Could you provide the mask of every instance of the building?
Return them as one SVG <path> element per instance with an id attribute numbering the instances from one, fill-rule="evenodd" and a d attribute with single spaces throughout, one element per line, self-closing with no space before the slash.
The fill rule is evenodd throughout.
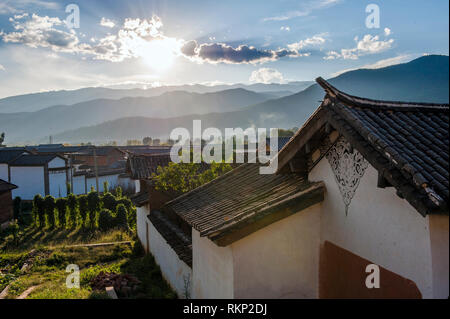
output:
<path id="1" fill-rule="evenodd" d="M 13 184 L 9 183 L 2 179 L 0 179 L 0 204 L 1 202 L 0 209 L 0 227 L 2 227 L 11 220 L 13 219 L 13 203 L 11 191 L 17 188 L 17 186 Z"/>
<path id="2" fill-rule="evenodd" d="M 6 181 L 10 181 L 9 163 L 19 157 L 25 154 L 29 154 L 31 153 L 23 148 L 0 148 L 0 179 L 2 179 Z"/>
<path id="3" fill-rule="evenodd" d="M 31 155 L 22 155 L 9 163 L 10 177 L 10 181 L 19 187 L 12 192 L 13 197 L 19 196 L 24 200 L 32 200 L 36 194 L 47 195 L 51 195 L 55 197 L 65 197 L 67 194 L 67 182 L 69 182 L 67 161 L 64 157 L 57 155 L 45 155 L 33 154 Z"/>
<path id="4" fill-rule="evenodd" d="M 93 167 L 96 165 L 99 167 L 108 167 L 118 161 L 126 159 L 126 152 L 123 151 L 116 147 L 103 146 L 101 147 L 94 147 L 84 148 L 78 152 L 72 153 L 71 156 L 74 161 L 78 161 L 82 162 L 86 165 Z"/>
<path id="5" fill-rule="evenodd" d="M 211 182 L 178 197 L 154 205 L 152 194 L 147 188 L 138 209 L 138 236 L 145 247 L 153 254 L 165 277 L 180 296 L 196 298 L 449 298 L 449 219 L 449 168 L 449 105 L 380 101 L 351 96 L 338 90 L 319 77 L 318 82 L 327 93 L 320 106 L 275 157 L 278 164 L 277 174 L 261 175 L 256 164 L 244 164 Z M 374 288 L 366 283 L 372 270 L 380 279 L 380 288 Z"/>

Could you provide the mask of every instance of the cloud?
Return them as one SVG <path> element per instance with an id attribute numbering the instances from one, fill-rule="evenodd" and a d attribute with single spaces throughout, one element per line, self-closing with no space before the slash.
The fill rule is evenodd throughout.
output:
<path id="1" fill-rule="evenodd" d="M 290 31 L 290 27 L 288 26 L 283 26 L 279 29 L 283 31 L 288 31 L 289 32 Z"/>
<path id="2" fill-rule="evenodd" d="M 386 27 L 385 29 L 384 27 L 384 32 L 385 36 L 388 36 L 392 34 L 390 33 L 392 33 L 390 29 Z"/>
<path id="3" fill-rule="evenodd" d="M 0 33 L 0 35 L 4 42 L 21 43 L 34 48 L 41 47 L 49 47 L 55 51 L 71 51 L 76 48 L 79 41 L 74 31 L 66 31 L 58 29 L 55 27 L 64 25 L 64 22 L 57 18 L 45 16 L 43 17 L 34 14 L 30 17 L 26 14 L 21 15 L 17 15 L 10 19 L 13 24 L 15 31 L 8 33 Z"/>
<path id="4" fill-rule="evenodd" d="M 300 40 L 300 41 L 296 43 L 288 44 L 288 48 L 292 50 L 296 50 L 298 51 L 306 47 L 316 46 L 319 45 L 323 44 L 327 41 L 324 37 L 328 35 L 327 33 L 321 33 L 323 34 L 318 34 L 304 40 Z"/>
<path id="5" fill-rule="evenodd" d="M 284 21 L 299 17 L 309 16 L 313 11 L 324 8 L 330 7 L 340 2 L 342 0 L 312 0 L 303 4 L 301 9 L 299 10 L 290 11 L 281 15 L 263 18 L 265 19 L 261 20 L 265 22 L 270 21 Z"/>
<path id="6" fill-rule="evenodd" d="M 331 77 L 335 77 L 342 74 L 347 72 L 352 71 L 359 69 L 377 69 L 387 67 L 393 65 L 399 64 L 404 62 L 409 61 L 416 57 L 415 55 L 407 54 L 403 54 L 405 55 L 401 55 L 394 57 L 386 59 L 380 60 L 374 63 L 370 64 L 366 64 L 359 67 L 346 69 L 331 74 Z"/>
<path id="7" fill-rule="evenodd" d="M 302 54 L 297 51 L 285 49 L 273 50 L 264 50 L 258 49 L 252 46 L 245 45 L 241 45 L 235 48 L 223 43 L 206 43 L 198 45 L 196 41 L 187 41 L 181 48 L 181 52 L 187 57 L 196 62 L 221 63 L 237 64 L 241 63 L 248 64 L 248 63 L 255 64 L 271 61 L 275 61 L 284 57 L 296 57 L 305 56 L 308 54 Z"/>
<path id="8" fill-rule="evenodd" d="M 0 71 L 5 71 L 6 70 L 4 66 L 0 64 Z"/>
<path id="9" fill-rule="evenodd" d="M 115 23 L 111 20 L 104 17 L 103 16 L 100 22 L 100 25 L 105 27 L 112 28 L 115 26 Z"/>
<path id="10" fill-rule="evenodd" d="M 23 9 L 32 6 L 37 6 L 41 8 L 48 9 L 57 9 L 61 6 L 55 2 L 50 2 L 38 0 L 2 0 L 0 3 L 0 14 L 10 14 L 21 13 Z"/>
<path id="11" fill-rule="evenodd" d="M 329 51 L 324 59 L 328 60 L 339 59 L 350 59 L 355 60 L 364 55 L 373 54 L 379 53 L 387 50 L 391 48 L 394 42 L 394 39 L 380 40 L 378 35 L 374 36 L 367 34 L 360 41 L 357 36 L 355 39 L 356 45 L 354 48 L 346 49 L 342 49 L 338 52 L 339 51 Z"/>
<path id="12" fill-rule="evenodd" d="M 275 69 L 271 68 L 260 68 L 260 69 L 253 71 L 250 76 L 249 81 L 255 83 L 263 83 L 267 84 L 272 83 L 285 83 L 282 73 Z"/>
<path id="13" fill-rule="evenodd" d="M 310 53 L 299 53 L 297 49 L 287 48 L 281 48 L 274 50 L 260 49 L 244 44 L 235 47 L 222 43 L 205 43 L 199 44 L 193 40 L 189 41 L 165 36 L 161 30 L 163 23 L 157 15 L 149 19 L 138 19 L 127 18 L 115 34 L 109 34 L 101 38 L 93 38 L 94 40 L 81 41 L 74 29 L 67 29 L 64 22 L 57 17 L 39 16 L 34 13 L 31 17 L 27 15 L 16 16 L 10 20 L 15 30 L 9 33 L 0 33 L 0 38 L 7 43 L 20 43 L 35 48 L 48 48 L 55 52 L 71 53 L 90 57 L 97 60 L 104 60 L 114 62 L 118 62 L 133 58 L 143 58 L 145 62 L 154 67 L 165 61 L 173 60 L 176 56 L 183 56 L 197 63 L 206 63 L 255 64 L 273 61 L 286 57 L 295 57 L 308 56 Z M 99 23 L 112 25 L 104 17 Z"/>

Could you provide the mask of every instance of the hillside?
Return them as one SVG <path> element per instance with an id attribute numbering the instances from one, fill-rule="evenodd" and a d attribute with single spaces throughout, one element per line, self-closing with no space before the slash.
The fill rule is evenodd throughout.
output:
<path id="1" fill-rule="evenodd" d="M 84 141 L 92 141 L 123 140 L 145 136 L 167 137 L 172 129 L 176 127 L 192 128 L 192 119 L 201 119 L 203 127 L 216 127 L 222 129 L 226 127 L 239 127 L 246 128 L 254 125 L 258 127 L 286 127 L 300 126 L 317 107 L 324 96 L 324 91 L 315 83 L 303 91 L 286 97 L 271 100 L 256 104 L 239 111 L 188 116 L 165 119 L 137 117 L 124 118 L 94 126 L 68 131 L 55 136 L 56 141 L 71 141 L 75 142 Z M 380 69 L 363 69 L 348 72 L 329 80 L 337 88 L 354 95 L 377 99 L 428 102 L 448 103 L 449 65 L 449 56 L 425 56 L 409 62 Z"/>
<path id="2" fill-rule="evenodd" d="M 256 92 L 263 92 L 271 94 L 277 97 L 293 94 L 302 90 L 313 83 L 310 81 L 299 81 L 283 84 L 266 84 L 260 83 L 248 85 L 241 84 L 225 85 L 214 85 L 210 86 L 197 84 L 193 85 L 167 86 L 163 86 L 145 89 L 135 88 L 124 89 L 118 88 L 97 87 L 85 88 L 74 90 L 66 90 L 36 93 L 7 97 L 0 100 L 0 113 L 35 112 L 56 105 L 71 105 L 92 100 L 105 99 L 121 99 L 127 97 L 151 97 L 158 96 L 165 93 L 176 91 L 182 91 L 202 94 L 234 89 L 241 89 L 250 90 Z"/>
<path id="3" fill-rule="evenodd" d="M 258 93 L 238 88 L 218 92 L 201 94 L 182 91 L 169 92 L 153 97 L 127 97 L 119 100 L 103 99 L 97 99 L 68 106 L 64 105 L 54 106 L 35 112 L 0 114 L 0 124 L 1 130 L 6 132 L 8 142 L 27 141 L 33 138 L 41 138 L 64 131 L 78 128 L 83 126 L 99 124 L 103 122 L 120 118 L 136 116 L 165 118 L 195 114 L 203 114 L 213 112 L 235 111 L 243 107 L 278 97 L 272 93 Z"/>

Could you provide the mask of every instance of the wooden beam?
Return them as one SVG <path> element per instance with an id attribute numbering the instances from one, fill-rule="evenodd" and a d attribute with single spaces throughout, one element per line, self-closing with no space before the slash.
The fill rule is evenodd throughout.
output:
<path id="1" fill-rule="evenodd" d="M 277 156 L 278 164 L 278 168 L 277 173 L 281 172 L 284 166 L 288 165 L 289 162 L 314 134 L 318 130 L 326 123 L 326 119 L 324 115 L 325 110 L 320 106 L 297 133 L 288 143 L 283 149 Z"/>

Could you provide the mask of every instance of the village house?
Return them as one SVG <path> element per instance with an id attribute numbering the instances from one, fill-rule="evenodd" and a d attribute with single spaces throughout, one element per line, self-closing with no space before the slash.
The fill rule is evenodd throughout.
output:
<path id="1" fill-rule="evenodd" d="M 19 187 L 12 192 L 13 197 L 19 196 L 24 200 L 32 200 L 36 194 L 47 195 L 51 195 L 55 197 L 63 197 L 67 195 L 67 182 L 69 182 L 67 161 L 64 157 L 57 155 L 50 155 L 32 154 L 30 155 L 23 155 L 10 162 L 9 161 L 10 181 Z"/>
<path id="2" fill-rule="evenodd" d="M 1 202 L 0 209 L 0 228 L 3 228 L 9 221 L 13 219 L 13 203 L 11 191 L 17 188 L 17 186 L 6 181 L 0 178 L 0 204 Z"/>
<path id="3" fill-rule="evenodd" d="M 30 154 L 31 153 L 23 148 L 0 148 L 0 179 L 2 179 L 6 181 L 10 181 L 10 175 L 9 166 L 8 164 L 14 160 L 22 155 L 26 154 Z"/>
<path id="4" fill-rule="evenodd" d="M 103 146 L 101 147 L 92 147 L 84 148 L 78 152 L 72 153 L 71 157 L 76 161 L 82 162 L 86 165 L 93 167 L 96 165 L 99 167 L 101 166 L 108 167 L 118 161 L 126 159 L 126 152 L 123 151 L 116 147 Z"/>
<path id="5" fill-rule="evenodd" d="M 352 96 L 338 90 L 319 77 L 318 82 L 327 93 L 320 106 L 276 156 L 279 171 L 271 175 L 260 175 L 257 164 L 244 164 L 208 183 L 174 199 L 153 196 L 150 180 L 138 194 L 137 226 L 138 236 L 145 248 L 153 254 L 164 276 L 181 297 L 200 298 L 449 298 L 449 172 L 449 106 L 422 103 L 378 101 Z M 376 289 L 365 283 L 372 268 L 379 269 L 380 286 Z"/>

